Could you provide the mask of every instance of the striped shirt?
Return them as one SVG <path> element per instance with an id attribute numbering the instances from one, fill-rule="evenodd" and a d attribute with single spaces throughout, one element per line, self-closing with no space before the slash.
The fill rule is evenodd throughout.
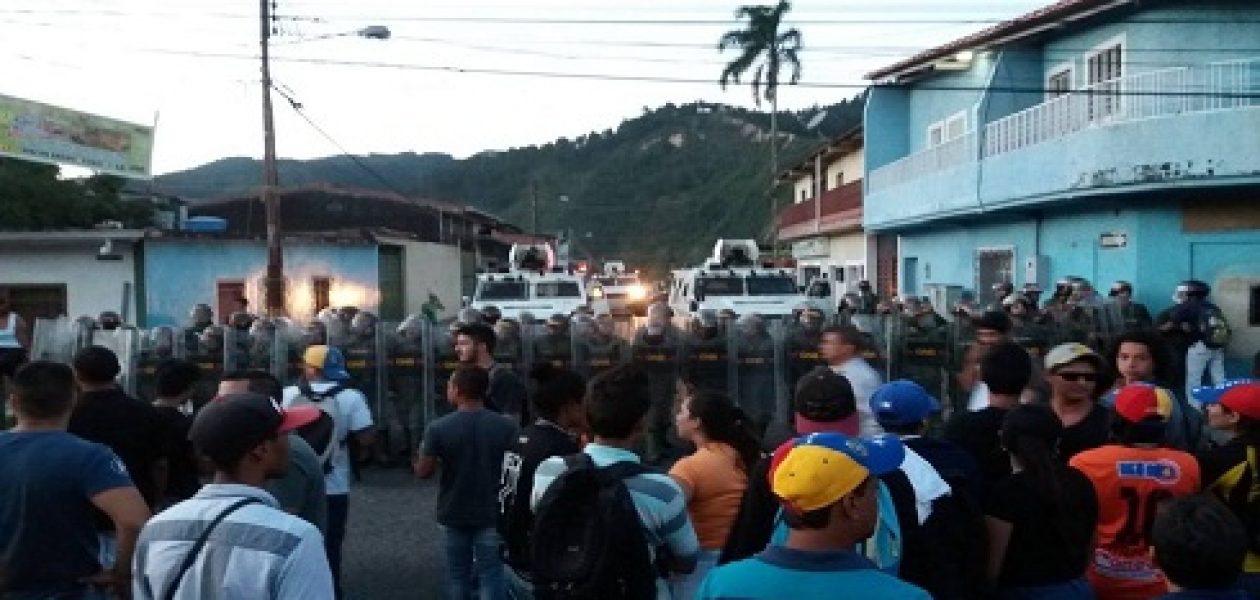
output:
<path id="1" fill-rule="evenodd" d="M 212 521 L 229 506 L 246 497 L 258 499 L 259 503 L 248 504 L 233 512 L 215 528 L 194 563 L 182 580 L 175 597 L 182 600 L 220 600 L 299 599 L 324 600 L 333 598 L 332 580 L 321 534 L 312 524 L 278 509 L 276 500 L 264 490 L 252 486 L 231 484 L 211 484 L 203 487 L 193 498 L 177 504 L 153 517 L 142 529 L 135 551 L 133 597 L 137 600 L 150 600 L 162 597 L 197 539 Z"/>
<path id="2" fill-rule="evenodd" d="M 693 564 L 701 552 L 697 536 L 687 512 L 686 501 L 681 489 L 668 475 L 661 473 L 646 473 L 625 479 L 625 484 L 635 505 L 654 560 L 657 548 L 665 546 L 679 563 Z M 541 463 L 536 470 L 530 505 L 535 509 L 552 482 L 566 470 L 563 457 L 552 457 Z M 627 450 L 591 443 L 582 450 L 590 456 L 596 467 L 604 467 L 622 461 L 640 462 L 638 456 Z M 658 599 L 669 599 L 670 595 L 665 581 L 657 578 Z"/>

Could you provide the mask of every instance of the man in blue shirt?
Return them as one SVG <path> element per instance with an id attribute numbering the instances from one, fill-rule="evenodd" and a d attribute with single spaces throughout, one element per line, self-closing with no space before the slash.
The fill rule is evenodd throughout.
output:
<path id="1" fill-rule="evenodd" d="M 77 437 L 65 432 L 74 402 L 74 374 L 67 365 L 36 360 L 15 372 L 10 400 L 18 423 L 0 436 L 0 516 L 0 597 L 8 599 L 105 597 L 99 585 L 124 593 L 129 588 L 131 557 L 138 532 L 150 513 L 119 457 L 107 447 Z M 100 543 L 94 519 L 94 508 L 108 516 L 117 534 L 117 562 L 110 571 L 103 571 L 99 561 Z"/>
<path id="2" fill-rule="evenodd" d="M 695 598 L 707 600 L 750 600 L 784 598 L 786 589 L 796 599 L 833 598 L 841 592 L 847 600 L 926 600 L 931 597 L 923 590 L 880 571 L 870 560 L 853 551 L 856 545 L 874 534 L 878 512 L 876 476 L 896 470 L 904 458 L 904 448 L 896 436 L 883 435 L 872 438 L 851 438 L 839 433 L 817 433 L 798 438 L 784 451 L 778 452 L 770 473 L 772 490 L 782 503 L 790 531 L 784 545 L 772 545 L 753 557 L 711 570 Z"/>

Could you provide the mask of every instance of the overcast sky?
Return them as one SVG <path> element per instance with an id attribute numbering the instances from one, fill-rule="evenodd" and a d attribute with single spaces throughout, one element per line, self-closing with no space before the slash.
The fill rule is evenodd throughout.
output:
<path id="1" fill-rule="evenodd" d="M 436 0 L 277 0 L 280 34 L 274 40 L 273 78 L 324 131 L 351 153 L 442 152 L 462 157 L 484 150 L 545 143 L 556 138 L 610 128 L 650 107 L 701 100 L 751 106 L 751 92 L 745 86 L 722 91 L 715 82 L 726 59 L 715 47 L 721 33 L 738 25 L 732 15 L 740 0 Z M 158 126 L 153 170 L 160 173 L 187 168 L 225 156 L 261 156 L 258 60 L 258 2 L 237 0 L 5 0 L 0 7 L 0 93 Z M 781 109 L 793 109 L 835 102 L 859 92 L 866 71 L 1045 4 L 1048 0 L 796 0 L 788 22 L 803 32 L 803 86 L 781 89 Z M 341 152 L 276 96 L 278 155 L 303 159 Z M 394 37 L 386 42 L 344 35 L 369 25 L 387 25 Z"/>

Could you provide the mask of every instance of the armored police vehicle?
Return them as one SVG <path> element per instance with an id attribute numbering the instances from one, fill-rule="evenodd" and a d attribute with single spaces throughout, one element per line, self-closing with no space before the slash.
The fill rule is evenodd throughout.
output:
<path id="1" fill-rule="evenodd" d="M 488 306 L 498 307 L 503 318 L 519 320 L 522 313 L 529 313 L 541 319 L 554 314 L 571 315 L 580 307 L 588 304 L 585 279 L 570 266 L 557 264 L 554 251 L 548 244 L 516 244 L 509 251 L 509 267 L 493 273 L 479 273 L 470 306 L 481 311 Z"/>
<path id="2" fill-rule="evenodd" d="M 669 294 L 669 304 L 676 314 L 695 315 L 706 309 L 720 311 L 728 309 L 740 315 L 756 313 L 766 317 L 787 317 L 807 299 L 798 290 L 794 271 L 761 262 L 758 247 L 754 240 L 736 240 L 718 239 L 711 256 L 702 266 L 673 271 Z"/>

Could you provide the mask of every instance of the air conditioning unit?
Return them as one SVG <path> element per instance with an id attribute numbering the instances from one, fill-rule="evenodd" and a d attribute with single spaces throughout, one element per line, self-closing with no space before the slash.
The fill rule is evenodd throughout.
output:
<path id="1" fill-rule="evenodd" d="M 1031 255 L 1024 258 L 1024 284 L 1032 283 L 1037 285 L 1038 289 L 1045 290 L 1049 284 L 1049 257 L 1044 255 Z"/>

